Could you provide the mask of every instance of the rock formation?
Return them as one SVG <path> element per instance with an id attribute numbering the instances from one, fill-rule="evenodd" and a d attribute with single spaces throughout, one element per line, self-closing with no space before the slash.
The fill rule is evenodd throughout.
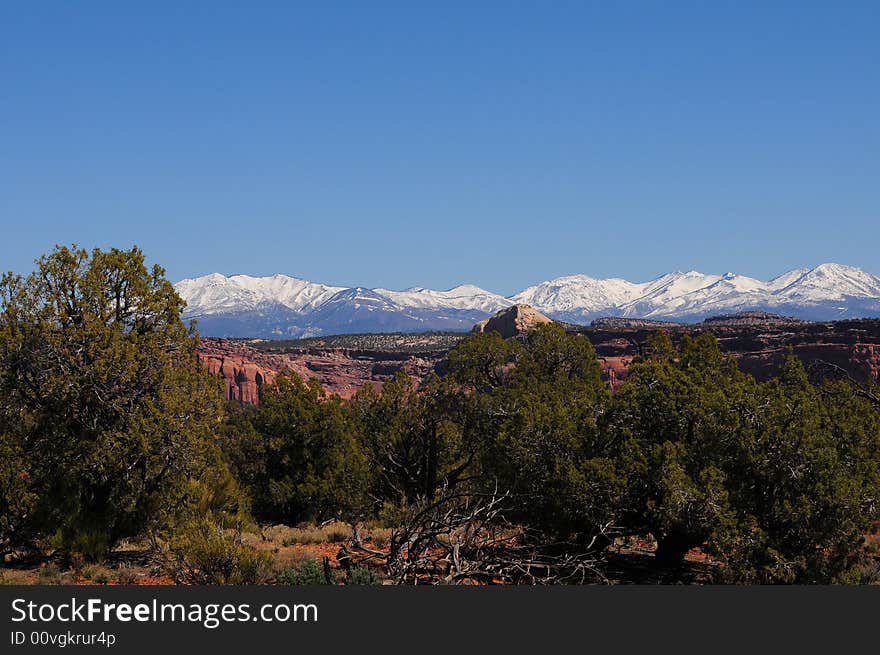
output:
<path id="1" fill-rule="evenodd" d="M 717 338 L 722 351 L 733 354 L 742 370 L 753 375 L 759 380 L 767 379 L 775 373 L 789 349 L 808 366 L 828 363 L 838 367 L 860 382 L 878 381 L 880 370 L 880 320 L 872 319 L 825 322 L 790 321 L 773 317 L 766 322 L 756 321 L 754 316 L 746 316 L 741 319 L 727 317 L 720 321 L 709 321 L 696 325 L 673 325 L 663 329 L 677 345 L 685 335 L 696 336 L 703 332 L 712 333 Z M 616 385 L 625 379 L 629 362 L 640 353 L 647 339 L 657 329 L 628 327 L 612 328 L 588 327 L 574 330 L 590 339 L 605 369 L 605 376 Z"/>
<path id="2" fill-rule="evenodd" d="M 283 353 L 265 353 L 240 341 L 202 338 L 199 349 L 199 358 L 211 373 L 223 377 L 224 395 L 228 400 L 251 404 L 258 404 L 263 387 L 272 384 L 280 371 L 292 371 L 304 379 L 317 378 L 328 392 L 348 398 L 366 384 L 379 385 L 402 369 L 418 379 L 423 379 L 438 368 L 448 350 L 422 352 L 417 354 L 388 351 L 355 350 L 340 348 L 293 348 Z"/>
<path id="3" fill-rule="evenodd" d="M 463 335 L 429 334 L 419 335 L 363 335 L 345 342 L 349 347 L 333 347 L 331 338 L 290 342 L 266 342 L 250 345 L 246 342 L 220 339 L 202 339 L 199 356 L 210 372 L 223 376 L 226 398 L 245 403 L 259 403 L 261 389 L 274 381 L 278 371 L 292 370 L 305 379 L 316 376 L 330 393 L 349 397 L 366 384 L 379 385 L 402 369 L 419 379 L 425 379 L 432 371 L 442 373 L 447 353 Z M 838 367 L 860 382 L 880 381 L 880 320 L 871 319 L 818 323 L 797 321 L 751 314 L 743 316 L 731 316 L 697 325 L 665 324 L 663 328 L 677 345 L 684 336 L 709 332 L 715 335 L 722 350 L 735 356 L 743 370 L 762 380 L 773 375 L 789 349 L 808 365 L 825 362 Z M 615 389 L 626 377 L 629 365 L 658 326 L 612 322 L 586 327 L 567 326 L 570 332 L 580 334 L 591 341 L 602 364 L 605 377 Z M 497 331 L 507 338 L 520 335 L 530 328 L 551 321 L 529 307 L 520 305 L 510 308 L 475 326 L 474 331 Z"/>
<path id="4" fill-rule="evenodd" d="M 198 354 L 200 360 L 206 367 L 211 374 L 221 376 L 224 386 L 224 397 L 228 400 L 251 404 L 258 404 L 263 386 L 274 382 L 276 371 L 265 365 L 258 364 L 250 353 L 227 347 L 223 347 L 214 340 L 209 348 L 201 347 Z"/>
<path id="5" fill-rule="evenodd" d="M 528 305 L 518 304 L 511 307 L 501 310 L 492 317 L 479 322 L 473 328 L 472 332 L 485 332 L 498 331 L 503 338 L 509 338 L 523 334 L 541 324 L 552 323 L 551 319 L 541 314 Z"/>

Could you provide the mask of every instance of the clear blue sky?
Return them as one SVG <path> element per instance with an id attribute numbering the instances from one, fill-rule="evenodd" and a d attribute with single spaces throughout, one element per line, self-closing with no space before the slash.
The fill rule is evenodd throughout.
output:
<path id="1" fill-rule="evenodd" d="M 764 278 L 796 266 L 838 261 L 880 273 L 880 10 L 879 2 L 562 2 L 327 2 L 0 2 L 0 269 L 24 272 L 57 242 L 126 247 L 136 242 L 175 279 L 211 272 L 265 274 L 280 272 L 342 285 L 448 287 L 466 280 L 506 294 L 543 279 L 574 272 L 643 280 L 673 269 L 738 272 Z"/>

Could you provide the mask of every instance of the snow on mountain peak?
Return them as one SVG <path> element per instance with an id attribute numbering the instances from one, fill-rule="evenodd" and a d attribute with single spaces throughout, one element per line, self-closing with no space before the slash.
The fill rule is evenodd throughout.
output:
<path id="1" fill-rule="evenodd" d="M 579 315 L 586 317 L 602 309 L 623 304 L 637 297 L 641 290 L 641 286 L 619 278 L 598 279 L 583 275 L 572 275 L 556 278 L 530 287 L 509 298 L 516 303 L 529 305 L 546 314 L 550 313 Z"/>
<path id="2" fill-rule="evenodd" d="M 811 301 L 832 300 L 840 300 L 846 297 L 867 298 L 875 298 L 880 296 L 880 278 L 869 273 L 859 268 L 832 263 L 825 263 L 806 271 L 790 284 L 777 292 L 793 299 L 799 298 Z"/>
<path id="3" fill-rule="evenodd" d="M 314 308 L 343 288 L 314 283 L 297 278 L 278 274 L 268 277 L 257 277 L 246 275 L 235 275 L 228 277 L 218 273 L 183 280 L 175 285 L 176 290 L 187 303 L 185 315 L 214 314 L 235 311 L 243 311 L 252 310 L 267 304 L 279 304 L 294 311 L 301 311 L 308 308 Z"/>
<path id="4" fill-rule="evenodd" d="M 323 330 L 354 329 L 354 325 L 383 329 L 467 329 L 476 317 L 487 317 L 514 304 L 527 304 L 549 317 L 582 324 L 601 316 L 687 320 L 697 320 L 713 315 L 749 310 L 768 311 L 815 319 L 880 316 L 880 278 L 858 268 L 828 262 L 815 267 L 793 269 L 766 282 L 732 272 L 719 275 L 690 270 L 670 272 L 647 282 L 635 283 L 619 278 L 596 278 L 581 274 L 561 276 L 529 287 L 507 298 L 471 284 L 462 284 L 443 291 L 413 286 L 402 291 L 330 286 L 280 274 L 265 277 L 213 274 L 179 281 L 174 287 L 187 303 L 184 317 L 221 321 L 224 316 L 237 317 L 234 329 L 245 332 L 255 316 L 293 324 L 275 325 L 272 333 L 293 334 L 304 328 L 319 334 Z M 359 323 L 351 312 L 376 316 L 371 324 Z"/>
<path id="5" fill-rule="evenodd" d="M 433 290 L 420 287 L 414 287 L 401 291 L 378 288 L 374 290 L 401 306 L 406 307 L 424 309 L 447 309 L 480 311 L 488 314 L 492 314 L 513 304 L 510 300 L 474 285 L 464 284 L 446 290 Z"/>

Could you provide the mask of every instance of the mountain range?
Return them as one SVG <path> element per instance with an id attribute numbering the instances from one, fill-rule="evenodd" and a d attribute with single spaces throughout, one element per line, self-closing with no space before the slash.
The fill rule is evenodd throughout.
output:
<path id="1" fill-rule="evenodd" d="M 668 273 L 648 282 L 635 283 L 619 278 L 596 279 L 585 275 L 571 275 L 539 283 L 507 298 L 468 283 L 443 291 L 414 287 L 399 291 L 380 288 L 347 288 L 316 283 L 280 274 L 267 277 L 213 274 L 182 280 L 174 286 L 187 304 L 183 318 L 197 320 L 200 332 L 205 336 L 232 337 L 292 338 L 317 335 L 372 332 L 415 332 L 433 330 L 468 330 L 477 322 L 513 304 L 527 304 L 553 319 L 584 325 L 598 317 L 619 317 L 694 322 L 716 315 L 744 311 L 767 311 L 810 320 L 834 320 L 850 318 L 880 317 L 880 278 L 856 267 L 827 263 L 815 267 L 791 270 L 766 282 L 734 273 L 719 275 L 693 271 Z"/>

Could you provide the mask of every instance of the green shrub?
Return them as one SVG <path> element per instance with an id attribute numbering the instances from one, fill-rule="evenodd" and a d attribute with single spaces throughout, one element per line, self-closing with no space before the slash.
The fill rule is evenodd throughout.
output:
<path id="1" fill-rule="evenodd" d="M 334 580 L 332 574 L 328 574 L 326 567 L 322 567 L 316 560 L 308 559 L 285 569 L 276 576 L 276 580 L 278 584 L 289 585 L 319 585 L 334 584 Z"/>
<path id="2" fill-rule="evenodd" d="M 224 528 L 222 524 L 213 521 L 210 517 L 199 521 L 185 529 L 183 537 L 179 538 L 172 543 L 170 556 L 169 570 L 177 582 L 191 584 L 263 584 L 270 579 L 270 559 L 268 555 L 242 543 L 240 531 Z"/>
<path id="3" fill-rule="evenodd" d="M 354 567 L 349 571 L 345 581 L 345 585 L 368 585 L 368 586 L 381 584 L 380 579 L 372 569 L 363 567 Z"/>
<path id="4" fill-rule="evenodd" d="M 60 570 L 56 564 L 51 562 L 41 566 L 37 572 L 38 584 L 43 585 L 54 585 L 60 583 Z"/>
<path id="5" fill-rule="evenodd" d="M 137 537 L 167 522 L 169 511 L 179 507 L 190 480 L 201 478 L 216 458 L 215 429 L 220 409 L 219 386 L 197 359 L 198 337 L 180 318 L 182 302 L 160 266 L 148 266 L 141 250 L 58 248 L 37 261 L 37 270 L 26 277 L 9 273 L 0 277 L 0 396 L 3 400 L 0 424 L 0 554 L 9 554 L 57 533 L 59 554 L 77 551 L 97 561 L 123 539 Z"/>
<path id="6" fill-rule="evenodd" d="M 116 576 L 107 568 L 100 566 L 88 566 L 82 569 L 81 574 L 84 579 L 97 584 L 106 584 Z"/>
<path id="7" fill-rule="evenodd" d="M 81 528 L 77 529 L 71 528 L 63 538 L 62 549 L 77 553 L 89 561 L 102 562 L 110 550 L 112 545 L 109 533 L 101 529 Z"/>

